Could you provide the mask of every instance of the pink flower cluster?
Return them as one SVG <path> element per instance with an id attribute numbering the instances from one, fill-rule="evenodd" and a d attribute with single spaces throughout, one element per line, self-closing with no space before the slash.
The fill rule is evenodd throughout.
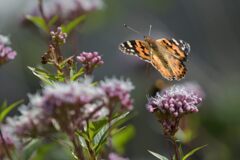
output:
<path id="1" fill-rule="evenodd" d="M 3 158 L 5 155 L 5 151 L 6 149 L 10 150 L 14 147 L 14 143 L 10 135 L 6 132 L 4 127 L 2 126 L 1 125 L 0 136 L 0 159 L 4 159 Z"/>
<path id="2" fill-rule="evenodd" d="M 161 92 L 158 92 L 155 97 L 153 97 L 149 98 L 147 106 L 147 110 L 150 112 L 155 112 L 157 115 L 163 127 L 164 131 L 165 134 L 169 135 L 173 135 L 177 131 L 179 122 L 181 118 L 182 117 L 187 114 L 191 113 L 198 112 L 197 104 L 198 106 L 202 101 L 202 95 L 204 94 L 199 94 L 197 93 L 202 93 L 204 92 L 200 91 L 201 88 L 192 83 L 191 84 L 185 83 L 187 84 L 180 85 L 176 85 L 166 89 Z"/>
<path id="3" fill-rule="evenodd" d="M 170 114 L 174 116 L 175 117 L 181 117 L 182 115 L 194 112 L 198 112 L 198 110 L 197 105 L 202 101 L 202 97 L 194 93 L 194 91 L 184 87 L 185 86 L 177 86 L 177 85 L 167 89 L 160 93 L 158 92 L 155 97 L 151 97 L 147 105 L 147 109 L 151 112 L 158 110 L 165 114 Z"/>
<path id="4" fill-rule="evenodd" d="M 17 54 L 16 51 L 15 51 L 10 47 L 8 45 L 9 41 L 7 37 L 0 35 L 0 65 L 5 63 L 9 61 L 14 59 L 15 58 Z"/>
<path id="5" fill-rule="evenodd" d="M 76 57 L 78 61 L 82 63 L 85 70 L 87 74 L 91 74 L 96 67 L 103 64 L 104 63 L 101 56 L 97 53 L 99 52 L 83 52 L 81 53 Z"/>
<path id="6" fill-rule="evenodd" d="M 56 83 L 50 86 L 46 86 L 41 92 L 34 95 L 29 96 L 30 100 L 29 104 L 26 106 L 22 106 L 19 110 L 21 114 L 16 116 L 12 118 L 7 118 L 7 127 L 12 128 L 12 132 L 15 136 L 22 137 L 32 137 L 50 134 L 59 130 L 60 130 L 66 133 L 70 136 L 74 134 L 75 131 L 84 128 L 87 120 L 94 120 L 99 119 L 108 115 L 110 107 L 109 106 L 115 96 L 114 101 L 118 103 L 124 105 L 121 107 L 127 110 L 132 108 L 132 100 L 130 96 L 130 92 L 133 88 L 133 87 L 130 81 L 118 80 L 114 78 L 105 80 L 100 82 L 101 85 L 96 86 L 92 84 L 92 80 L 90 78 L 86 77 L 87 78 L 81 79 L 77 82 L 60 83 Z"/>
<path id="7" fill-rule="evenodd" d="M 108 157 L 108 160 L 129 160 L 129 158 L 126 158 L 122 157 L 115 153 L 110 153 Z"/>
<path id="8" fill-rule="evenodd" d="M 134 87 L 131 82 L 127 80 L 128 81 L 119 80 L 114 78 L 112 79 L 105 79 L 105 81 L 100 82 L 100 85 L 101 87 L 105 92 L 111 101 L 113 101 L 120 102 L 121 108 L 125 110 L 131 110 L 133 107 L 133 101 L 130 97 L 130 93 L 134 88 Z"/>
<path id="9" fill-rule="evenodd" d="M 8 132 L 10 133 L 14 136 L 12 137 L 31 137 L 42 136 L 50 133 L 50 130 L 54 130 L 53 125 L 52 127 L 51 121 L 49 117 L 44 116 L 43 111 L 39 108 L 38 107 L 26 106 L 24 105 L 19 108 L 20 115 L 17 115 L 11 118 L 7 118 L 7 128 L 12 132 Z"/>

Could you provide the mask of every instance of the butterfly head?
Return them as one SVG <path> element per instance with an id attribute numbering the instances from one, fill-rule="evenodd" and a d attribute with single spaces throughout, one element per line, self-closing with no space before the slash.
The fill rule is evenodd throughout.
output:
<path id="1" fill-rule="evenodd" d="M 150 36 L 144 36 L 145 43 L 146 41 L 150 47 L 155 48 L 156 46 L 156 40 Z"/>

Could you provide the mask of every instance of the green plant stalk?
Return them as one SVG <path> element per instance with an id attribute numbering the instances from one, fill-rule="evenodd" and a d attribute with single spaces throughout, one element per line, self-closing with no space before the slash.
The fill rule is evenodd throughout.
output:
<path id="1" fill-rule="evenodd" d="M 4 148 L 8 158 L 10 159 L 8 160 L 13 160 L 10 153 L 8 149 L 5 141 L 1 130 L 0 128 L 0 137 L 3 143 L 3 148 Z"/>
<path id="2" fill-rule="evenodd" d="M 55 43 L 51 42 L 51 43 L 54 47 L 56 51 L 55 50 L 56 58 L 56 62 L 54 62 L 54 65 L 60 73 L 64 74 L 66 78 L 69 78 L 68 74 L 69 76 L 69 74 L 62 70 L 59 66 L 60 63 L 62 62 L 61 57 L 61 53 L 59 45 Z M 44 13 L 43 4 L 43 0 L 38 0 L 39 4 L 38 7 L 39 5 L 39 9 L 41 16 L 43 19 L 46 25 L 48 32 L 49 34 L 50 32 L 50 27 L 49 27 L 47 18 Z"/>
<path id="3" fill-rule="evenodd" d="M 91 159 L 92 160 L 97 160 L 94 150 L 93 150 L 90 142 L 88 141 L 86 141 L 86 142 L 88 149 Z M 88 139 L 91 140 L 89 133 L 88 131 L 87 133 Z M 87 122 L 87 128 L 89 128 L 89 119 Z"/>
<path id="4" fill-rule="evenodd" d="M 43 0 L 38 0 L 38 5 L 41 16 L 45 22 L 48 32 L 50 32 L 50 29 L 48 25 L 48 21 L 44 13 L 43 4 Z"/>
<path id="5" fill-rule="evenodd" d="M 92 148 L 92 147 L 88 141 L 86 141 L 87 146 L 91 157 L 91 160 L 97 160 L 97 156 L 93 149 Z M 105 104 L 103 102 L 103 104 L 99 106 L 86 118 L 87 124 L 88 125 L 89 125 L 89 121 L 94 115 L 96 113 L 101 109 L 102 109 L 102 106 L 103 108 Z M 89 139 L 90 139 L 90 135 L 87 133 Z M 86 127 L 89 128 L 89 126 Z"/>
<path id="6" fill-rule="evenodd" d="M 173 136 L 169 137 L 169 138 L 173 145 L 175 154 L 175 159 L 177 160 L 181 160 L 180 155 L 179 148 L 175 138 Z"/>
<path id="7" fill-rule="evenodd" d="M 84 155 L 83 157 L 82 149 L 79 144 L 78 141 L 79 141 L 77 137 L 75 135 L 72 140 L 71 140 L 74 146 L 74 151 L 76 155 L 79 160 L 84 160 Z"/>
<path id="8" fill-rule="evenodd" d="M 77 136 L 74 133 L 71 128 L 68 127 L 72 125 L 72 122 L 68 114 L 65 113 L 68 113 L 67 108 L 67 106 L 65 106 L 65 110 L 62 110 L 64 111 L 59 114 L 63 116 L 59 116 L 55 118 L 57 119 L 61 119 L 62 124 L 60 126 L 61 128 L 68 136 L 73 145 L 74 149 L 74 153 L 75 155 L 78 159 L 79 160 L 84 160 L 84 158 L 81 145 L 79 144 L 79 140 Z"/>
<path id="9" fill-rule="evenodd" d="M 109 146 L 111 151 L 112 149 L 112 138 L 111 140 L 112 136 L 111 134 L 112 128 L 111 124 L 113 113 L 113 105 L 111 102 L 109 105 L 109 110 L 108 123 L 109 127 L 108 132 Z"/>

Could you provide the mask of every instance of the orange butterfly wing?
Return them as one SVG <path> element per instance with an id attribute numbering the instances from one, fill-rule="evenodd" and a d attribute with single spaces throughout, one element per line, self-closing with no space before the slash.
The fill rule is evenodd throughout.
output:
<path id="1" fill-rule="evenodd" d="M 172 71 L 167 68 L 169 67 L 165 65 L 167 64 L 163 61 L 163 57 L 160 57 L 160 56 L 156 54 L 152 54 L 151 64 L 160 72 L 163 77 L 169 80 L 174 80 L 175 77 Z"/>
<path id="2" fill-rule="evenodd" d="M 186 59 L 190 51 L 190 45 L 187 43 L 181 40 L 178 41 L 174 39 L 169 40 L 165 38 L 160 39 L 156 40 L 156 43 L 159 44 L 160 44 L 166 48 L 172 56 L 180 60 L 186 61 Z"/>
<path id="3" fill-rule="evenodd" d="M 168 75 L 167 78 L 168 79 L 172 80 L 173 79 L 178 80 L 182 79 L 185 75 L 187 71 L 187 70 L 184 64 L 183 65 L 183 61 L 185 61 L 187 56 L 187 52 L 184 52 L 184 50 L 181 50 L 177 45 L 170 41 L 166 39 L 160 39 L 155 41 L 158 47 L 159 55 L 162 55 L 162 60 L 163 58 L 166 64 L 165 67 L 160 68 L 159 70 L 162 74 L 164 69 L 165 73 L 168 73 L 164 75 Z M 168 70 L 168 72 L 165 71 L 166 70 Z M 155 60 L 154 58 L 153 61 Z M 189 48 L 188 50 L 190 50 Z"/>
<path id="4" fill-rule="evenodd" d="M 159 39 L 155 41 L 157 47 L 158 48 L 153 50 L 149 45 L 147 41 L 136 40 L 132 40 L 124 42 L 119 45 L 119 49 L 124 53 L 137 56 L 146 61 L 150 63 L 161 73 L 163 77 L 169 80 L 178 80 L 182 79 L 185 75 L 187 70 L 186 69 L 185 65 L 182 63 L 185 61 L 188 54 L 190 50 L 190 47 L 188 43 L 182 41 L 182 40 L 178 41 L 174 39 L 170 40 L 163 38 L 164 39 Z"/>
<path id="5" fill-rule="evenodd" d="M 145 41 L 137 40 L 132 40 L 124 42 L 119 45 L 119 50 L 126 54 L 130 55 L 134 55 L 137 56 L 143 60 L 149 62 L 151 61 L 150 51 L 148 49 L 147 45 L 148 45 Z"/>

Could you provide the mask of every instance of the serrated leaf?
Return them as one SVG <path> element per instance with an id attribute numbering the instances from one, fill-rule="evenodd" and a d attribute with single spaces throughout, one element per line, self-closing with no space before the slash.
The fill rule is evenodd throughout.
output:
<path id="1" fill-rule="evenodd" d="M 26 18 L 42 30 L 46 32 L 50 31 L 48 29 L 48 27 L 45 21 L 42 17 L 28 15 L 27 14 Z"/>
<path id="2" fill-rule="evenodd" d="M 36 68 L 28 66 L 28 67 L 32 72 L 32 73 L 45 83 L 51 85 L 54 83 L 50 80 L 50 75 L 45 71 L 38 68 Z"/>
<path id="3" fill-rule="evenodd" d="M 73 20 L 67 24 L 65 25 L 60 26 L 62 27 L 62 31 L 69 34 L 72 30 L 76 28 L 86 17 L 85 15 L 82 15 L 78 17 Z"/>
<path id="4" fill-rule="evenodd" d="M 159 154 L 151 151 L 149 149 L 148 152 L 157 158 L 161 160 L 168 160 L 168 158 L 166 158 L 166 157 Z"/>
<path id="5" fill-rule="evenodd" d="M 107 118 L 103 118 L 103 119 L 97 121 L 91 122 L 94 127 L 93 132 L 94 132 L 93 137 L 96 136 L 96 135 L 104 126 L 108 124 L 108 122 Z"/>
<path id="6" fill-rule="evenodd" d="M 2 122 L 9 112 L 15 108 L 17 106 L 23 102 L 23 100 L 18 100 L 20 101 L 17 101 L 13 103 L 1 111 L 0 116 L 0 122 Z"/>
<path id="7" fill-rule="evenodd" d="M 184 156 L 182 160 L 187 160 L 187 158 L 189 158 L 191 156 L 196 152 L 201 149 L 207 146 L 208 145 L 204 145 L 199 147 L 198 147 L 192 150 Z"/>
<path id="8" fill-rule="evenodd" d="M 101 128 L 97 133 L 94 138 L 94 145 L 95 143 L 94 150 L 97 152 L 95 153 L 99 153 L 99 151 L 100 151 L 102 147 L 105 143 L 106 142 L 108 133 L 111 126 L 111 129 L 113 129 L 126 122 L 129 118 L 126 116 L 128 116 L 130 112 L 125 112 L 127 113 L 124 113 L 114 117 L 112 121 L 110 122 L 110 126 L 109 125 L 108 123 Z"/>
<path id="9" fill-rule="evenodd" d="M 79 138 L 80 143 L 83 148 L 87 148 L 87 145 L 85 139 L 83 137 L 79 136 L 78 138 Z"/>
<path id="10" fill-rule="evenodd" d="M 23 159 L 26 160 L 31 159 L 29 158 L 33 155 L 37 148 L 38 148 L 42 145 L 42 141 L 38 139 L 35 139 L 33 140 L 28 144 L 24 147 L 23 154 Z"/>
<path id="11" fill-rule="evenodd" d="M 99 133 L 101 134 L 97 134 L 94 138 L 94 142 L 96 145 L 95 144 L 94 149 L 97 155 L 99 153 L 105 144 L 107 140 L 107 132 L 103 130 L 100 130 Z M 98 143 L 95 142 L 98 141 Z"/>
<path id="12" fill-rule="evenodd" d="M 110 126 L 109 125 L 108 121 L 105 121 L 105 124 L 101 127 L 102 128 L 98 130 L 100 131 L 96 133 L 94 138 L 94 142 L 95 144 L 99 144 L 99 142 L 102 136 L 103 136 L 107 133 L 109 128 L 112 127 L 112 128 L 116 127 L 121 124 L 122 124 L 127 121 L 126 118 L 129 114 L 131 112 L 127 112 L 125 113 L 120 115 L 115 117 L 115 119 L 114 117 L 112 121 L 111 119 Z"/>

